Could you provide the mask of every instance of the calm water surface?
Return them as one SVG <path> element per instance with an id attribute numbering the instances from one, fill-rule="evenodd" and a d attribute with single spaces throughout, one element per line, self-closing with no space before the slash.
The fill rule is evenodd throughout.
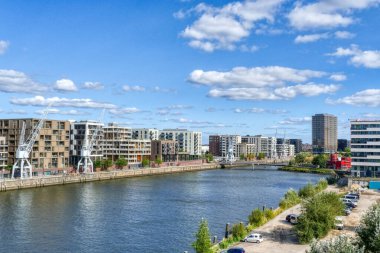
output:
<path id="1" fill-rule="evenodd" d="M 0 193 L 0 252 L 170 252 L 182 252 L 186 250 L 192 253 L 191 244 L 202 216 L 208 220 L 211 233 L 221 239 L 226 222 L 234 223 L 247 220 L 248 215 L 252 209 L 263 205 L 277 207 L 279 200 L 289 188 L 299 189 L 308 182 L 317 182 L 321 176 L 315 175 L 267 170 L 214 170 L 208 171 L 117 180 L 15 191 Z"/>

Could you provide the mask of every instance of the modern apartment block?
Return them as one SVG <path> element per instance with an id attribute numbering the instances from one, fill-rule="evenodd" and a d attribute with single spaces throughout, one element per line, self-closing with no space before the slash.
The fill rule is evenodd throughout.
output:
<path id="1" fill-rule="evenodd" d="M 201 155 L 202 153 L 202 134 L 201 132 L 189 131 L 185 129 L 165 129 L 161 131 L 160 130 L 160 135 L 159 139 L 162 140 L 170 140 L 177 141 L 178 143 L 178 152 L 183 156 L 187 156 L 190 158 L 196 158 L 196 157 Z"/>
<path id="2" fill-rule="evenodd" d="M 350 146 L 350 141 L 346 139 L 338 139 L 338 145 L 337 150 L 340 151 L 344 151 L 346 148 Z"/>
<path id="3" fill-rule="evenodd" d="M 227 157 L 230 147 L 231 148 L 236 159 L 238 157 L 237 148 L 237 146 L 240 142 L 241 144 L 241 136 L 239 135 L 220 135 L 220 152 L 222 157 Z"/>
<path id="4" fill-rule="evenodd" d="M 30 161 L 36 174 L 40 170 L 63 169 L 69 165 L 69 149 L 70 127 L 70 121 L 52 120 L 47 119 L 44 123 L 39 135 L 34 144 L 33 149 L 30 155 Z M 34 126 L 38 123 L 39 119 L 33 118 L 26 118 L 22 119 L 0 119 L 0 136 L 4 136 L 6 139 L 6 145 L 8 145 L 8 154 L 7 165 L 13 165 L 15 161 L 15 157 L 19 142 L 22 125 L 25 123 L 25 139 L 26 141 Z"/>
<path id="5" fill-rule="evenodd" d="M 373 176 L 380 177 L 380 120 L 351 120 L 351 146 L 352 166 L 351 171 L 353 176 L 364 176 L 373 177 Z"/>
<path id="6" fill-rule="evenodd" d="M 295 149 L 294 145 L 283 143 L 285 144 L 277 144 L 276 147 L 277 157 L 280 158 L 285 158 L 294 157 L 295 153 Z"/>
<path id="7" fill-rule="evenodd" d="M 210 135 L 209 138 L 209 152 L 214 156 L 221 156 L 221 152 L 220 145 L 221 141 L 219 140 L 221 139 L 220 135 Z"/>
<path id="8" fill-rule="evenodd" d="M 136 128 L 132 129 L 132 138 L 135 139 L 151 140 L 151 141 L 155 140 L 159 140 L 159 130 L 154 128 Z"/>
<path id="9" fill-rule="evenodd" d="M 81 157 L 81 150 L 84 145 L 89 145 L 91 141 L 93 135 L 98 125 L 100 128 L 98 135 L 95 141 L 91 155 L 91 159 L 95 161 L 95 160 L 99 160 L 103 158 L 102 144 L 103 138 L 103 129 L 102 131 L 103 123 L 88 120 L 86 121 L 82 121 L 72 122 L 70 126 L 70 164 L 75 167 L 78 163 Z"/>
<path id="10" fill-rule="evenodd" d="M 173 162 L 178 161 L 178 142 L 177 142 L 173 140 L 159 140 L 157 141 L 152 141 L 151 146 L 151 161 L 156 161 L 154 160 L 159 159 L 165 162 Z"/>
<path id="11" fill-rule="evenodd" d="M 151 139 L 132 139 L 132 129 L 127 127 L 121 127 L 114 123 L 110 123 L 107 127 L 103 127 L 103 137 L 102 146 L 103 158 L 111 160 L 114 162 L 120 158 L 124 158 L 128 161 L 128 165 L 136 167 L 140 165 L 143 159 L 150 159 L 151 153 Z"/>
<path id="12" fill-rule="evenodd" d="M 317 114 L 312 117 L 312 137 L 313 153 L 319 154 L 324 153 L 335 153 L 337 150 L 337 117 L 333 115 L 329 114 Z"/>
<path id="13" fill-rule="evenodd" d="M 295 150 L 295 154 L 297 154 L 301 152 L 302 152 L 302 139 L 289 139 L 289 144 L 294 145 Z"/>
<path id="14" fill-rule="evenodd" d="M 0 178 L 3 178 L 4 176 L 5 170 L 8 164 L 8 146 L 6 140 L 6 139 L 4 136 L 0 136 Z"/>
<path id="15" fill-rule="evenodd" d="M 243 136 L 242 139 L 242 143 L 244 143 L 255 144 L 256 146 L 257 155 L 260 153 L 264 153 L 267 158 L 276 158 L 277 156 L 277 151 L 276 149 L 277 141 L 275 137 L 267 137 L 260 135 L 256 135 L 254 136 Z"/>
<path id="16" fill-rule="evenodd" d="M 236 156 L 237 158 L 241 156 L 242 155 L 244 155 L 244 157 L 248 157 L 246 156 L 253 154 L 251 155 L 256 155 L 257 151 L 256 146 L 255 144 L 242 143 L 238 143 L 236 147 Z"/>

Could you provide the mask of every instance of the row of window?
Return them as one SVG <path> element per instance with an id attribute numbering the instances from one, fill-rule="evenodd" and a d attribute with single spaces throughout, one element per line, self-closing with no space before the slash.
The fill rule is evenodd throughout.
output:
<path id="1" fill-rule="evenodd" d="M 380 138 L 352 138 L 351 140 L 351 144 L 358 143 L 376 142 L 380 142 Z"/>
<path id="2" fill-rule="evenodd" d="M 351 134 L 354 135 L 380 135 L 380 131 L 351 131 Z"/>
<path id="3" fill-rule="evenodd" d="M 380 124 L 363 124 L 355 125 L 357 124 L 352 124 L 351 126 L 351 130 L 364 130 L 368 128 L 380 128 Z"/>
<path id="4" fill-rule="evenodd" d="M 358 145 L 354 144 L 356 145 L 351 145 L 351 148 L 356 148 L 371 149 L 380 149 L 380 145 Z"/>
<path id="5" fill-rule="evenodd" d="M 375 156 L 380 156 L 380 152 L 352 152 L 351 155 L 353 157 L 360 157 Z"/>
<path id="6" fill-rule="evenodd" d="M 380 159 L 360 159 L 354 158 L 353 157 L 352 162 L 367 162 L 376 163 L 380 163 Z"/>

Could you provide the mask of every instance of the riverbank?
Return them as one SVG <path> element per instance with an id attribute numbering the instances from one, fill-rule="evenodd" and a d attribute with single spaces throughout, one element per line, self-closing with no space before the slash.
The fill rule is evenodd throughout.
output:
<path id="1" fill-rule="evenodd" d="M 209 163 L 209 164 L 169 167 L 136 169 L 132 170 L 120 170 L 100 172 L 95 172 L 91 174 L 67 174 L 52 176 L 34 177 L 27 179 L 7 179 L 0 181 L 0 192 L 2 191 L 17 190 L 22 189 L 44 187 L 49 186 L 70 184 L 77 183 L 84 183 L 88 182 L 108 180 L 155 175 L 198 171 L 207 170 L 218 169 L 219 165 L 215 163 Z"/>
<path id="2" fill-rule="evenodd" d="M 286 166 L 278 168 L 278 170 L 292 172 L 307 173 L 320 174 L 324 174 L 331 175 L 335 174 L 334 170 L 330 169 L 319 169 L 315 168 L 297 167 L 289 166 Z"/>

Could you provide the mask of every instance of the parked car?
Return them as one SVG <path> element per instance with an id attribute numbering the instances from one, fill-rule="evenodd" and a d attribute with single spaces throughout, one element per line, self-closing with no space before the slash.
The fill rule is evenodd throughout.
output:
<path id="1" fill-rule="evenodd" d="M 353 201 L 349 199 L 342 198 L 340 199 L 344 202 L 343 203 L 347 204 L 348 202 L 350 205 L 351 206 L 354 208 L 357 207 L 357 203 L 356 203 Z"/>
<path id="2" fill-rule="evenodd" d="M 350 215 L 352 211 L 352 208 L 348 207 L 346 207 L 344 211 L 346 216 Z"/>
<path id="3" fill-rule="evenodd" d="M 290 223 L 294 225 L 298 223 L 298 221 L 299 215 L 294 215 L 296 216 L 292 216 L 290 219 Z"/>
<path id="4" fill-rule="evenodd" d="M 359 198 L 357 197 L 359 196 L 348 194 L 343 197 L 343 198 L 352 200 L 354 202 L 358 202 Z"/>
<path id="5" fill-rule="evenodd" d="M 290 222 L 291 218 L 294 217 L 299 216 L 295 214 L 288 214 L 285 219 L 287 222 Z"/>
<path id="6" fill-rule="evenodd" d="M 263 238 L 261 234 L 257 233 L 252 233 L 254 234 L 251 234 L 244 238 L 244 241 L 247 242 L 252 242 L 261 243 L 263 240 Z"/>
<path id="7" fill-rule="evenodd" d="M 245 248 L 237 247 L 233 247 L 235 248 L 231 248 L 227 250 L 227 253 L 244 253 L 247 252 L 243 249 Z"/>
<path id="8" fill-rule="evenodd" d="M 348 195 L 351 195 L 359 197 L 357 198 L 360 199 L 360 193 L 358 192 L 349 192 Z"/>
<path id="9" fill-rule="evenodd" d="M 342 230 L 344 229 L 343 218 L 339 216 L 335 217 L 335 228 L 338 230 Z"/>

